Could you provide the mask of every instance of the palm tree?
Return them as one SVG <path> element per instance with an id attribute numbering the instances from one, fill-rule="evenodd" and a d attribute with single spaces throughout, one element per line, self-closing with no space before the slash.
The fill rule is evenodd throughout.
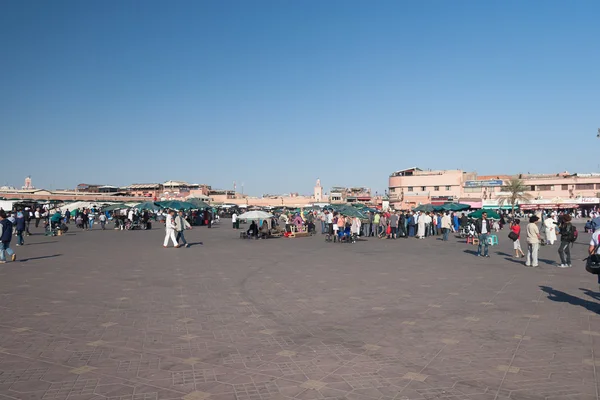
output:
<path id="1" fill-rule="evenodd" d="M 520 202 L 524 202 L 529 200 L 533 197 L 530 194 L 526 193 L 527 187 L 522 180 L 517 177 L 513 177 L 503 186 L 502 191 L 509 194 L 498 197 L 499 205 L 510 204 L 511 206 L 511 212 L 514 218 L 514 213 L 515 205 Z"/>

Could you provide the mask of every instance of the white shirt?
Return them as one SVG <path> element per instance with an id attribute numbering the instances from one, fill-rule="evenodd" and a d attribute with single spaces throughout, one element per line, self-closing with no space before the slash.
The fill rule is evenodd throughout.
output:
<path id="1" fill-rule="evenodd" d="M 176 227 L 174 223 L 173 217 L 171 214 L 167 214 L 165 226 L 166 228 L 166 230 L 172 230 L 176 228 Z"/>
<path id="2" fill-rule="evenodd" d="M 329 225 L 329 223 L 333 223 L 333 215 L 332 213 L 328 213 L 327 215 L 326 213 L 326 221 Z"/>
<path id="3" fill-rule="evenodd" d="M 591 246 L 597 247 L 600 241 L 599 235 L 600 237 L 600 229 L 597 229 L 592 235 L 590 242 L 590 246 Z M 596 251 L 596 254 L 600 254 L 600 249 L 599 247 Z"/>
<path id="4" fill-rule="evenodd" d="M 128 214 L 128 219 L 132 221 L 133 221 L 133 218 L 134 214 L 133 210 L 130 210 Z"/>
<path id="5" fill-rule="evenodd" d="M 486 220 L 482 220 L 481 233 L 484 234 L 488 233 L 487 221 Z"/>
<path id="6" fill-rule="evenodd" d="M 235 213 L 233 214 L 232 215 L 232 221 L 233 223 L 237 222 L 237 214 Z"/>

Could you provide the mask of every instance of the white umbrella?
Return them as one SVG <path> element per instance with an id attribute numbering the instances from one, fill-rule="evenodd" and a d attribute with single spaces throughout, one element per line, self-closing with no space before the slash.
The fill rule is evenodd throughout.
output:
<path id="1" fill-rule="evenodd" d="M 262 211 L 257 210 L 253 211 L 249 211 L 242 214 L 238 216 L 239 219 L 248 220 L 261 220 L 268 219 L 273 217 L 273 215 L 269 213 Z"/>

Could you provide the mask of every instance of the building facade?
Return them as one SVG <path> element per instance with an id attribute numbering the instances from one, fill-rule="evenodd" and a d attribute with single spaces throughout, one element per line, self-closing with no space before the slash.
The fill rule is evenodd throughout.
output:
<path id="1" fill-rule="evenodd" d="M 411 209 L 421 204 L 442 204 L 447 201 L 466 203 L 475 208 L 497 208 L 501 206 L 499 200 L 509 194 L 502 191 L 505 185 L 513 176 L 505 175 L 479 176 L 474 172 L 467 172 L 459 170 L 423 170 L 416 167 L 393 172 L 389 178 L 389 191 L 390 205 L 397 209 Z M 552 209 L 586 207 L 593 207 L 600 204 L 600 173 L 583 174 L 563 172 L 552 174 L 521 174 L 514 176 L 522 180 L 531 199 L 519 206 L 524 209 L 532 209 L 541 208 Z"/>

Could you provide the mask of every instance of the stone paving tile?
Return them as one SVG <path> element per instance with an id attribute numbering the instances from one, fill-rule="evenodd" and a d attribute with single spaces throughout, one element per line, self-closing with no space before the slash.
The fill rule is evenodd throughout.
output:
<path id="1" fill-rule="evenodd" d="M 204 243 L 187 249 L 162 249 L 162 232 L 76 231 L 59 238 L 28 236 L 28 245 L 17 249 L 21 262 L 4 264 L 0 269 L 0 398 L 54 400 L 148 400 L 171 399 L 198 400 L 346 399 L 561 400 L 597 399 L 600 344 L 600 294 L 594 279 L 580 268 L 562 270 L 552 267 L 556 248 L 541 248 L 542 268 L 531 270 L 511 259 L 508 240 L 493 248 L 490 259 L 473 258 L 472 248 L 461 241 L 370 240 L 351 245 L 327 245 L 321 237 L 243 242 L 226 223 L 213 229 L 195 229 L 188 234 L 190 241 Z M 574 259 L 582 259 L 585 251 L 584 237 L 573 247 Z"/>

